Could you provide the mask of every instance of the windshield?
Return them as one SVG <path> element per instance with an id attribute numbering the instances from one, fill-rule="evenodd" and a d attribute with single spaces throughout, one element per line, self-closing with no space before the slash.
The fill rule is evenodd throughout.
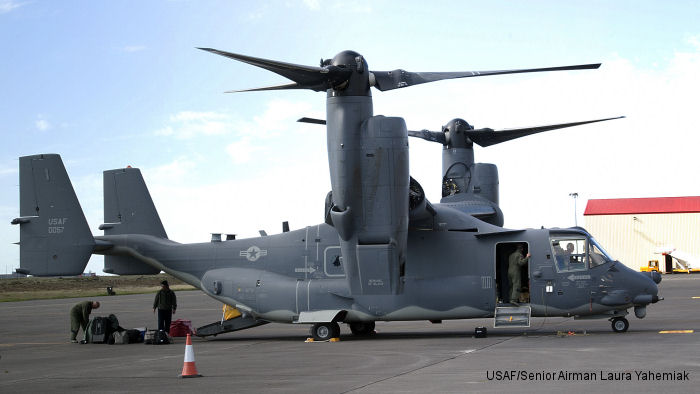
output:
<path id="1" fill-rule="evenodd" d="M 592 238 L 589 238 L 583 235 L 563 235 L 550 237 L 553 255 L 555 259 L 556 268 L 558 272 L 584 271 L 612 260 L 602 247 Z"/>
<path id="2" fill-rule="evenodd" d="M 609 255 L 592 236 L 589 241 L 590 243 L 590 247 L 589 254 L 590 252 L 591 261 L 590 266 L 593 267 L 600 265 L 608 261 L 614 261 Z"/>

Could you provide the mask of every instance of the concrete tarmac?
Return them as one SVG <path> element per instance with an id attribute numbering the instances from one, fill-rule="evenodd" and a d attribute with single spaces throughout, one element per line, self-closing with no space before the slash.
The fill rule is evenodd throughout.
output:
<path id="1" fill-rule="evenodd" d="M 341 325 L 341 341 L 334 343 L 305 343 L 309 326 L 273 324 L 207 339 L 193 338 L 196 366 L 202 378 L 180 379 L 185 347 L 183 338 L 177 338 L 174 345 L 155 346 L 139 344 L 119 345 L 69 344 L 69 308 L 81 299 L 48 300 L 0 303 L 0 393 L 47 392 L 292 393 L 429 393 L 498 392 L 698 392 L 700 381 L 700 275 L 666 275 L 660 285 L 660 295 L 666 299 L 648 307 L 647 317 L 641 320 L 629 314 L 630 328 L 626 334 L 613 333 L 607 320 L 577 320 L 566 318 L 533 318 L 529 329 L 493 329 L 491 319 L 446 321 L 441 324 L 426 322 L 378 322 L 376 335 L 370 338 L 354 338 L 346 325 Z M 103 304 L 93 315 L 115 314 L 124 328 L 155 326 L 151 295 L 96 297 Z M 177 292 L 179 309 L 174 318 L 190 319 L 195 327 L 220 320 L 222 305 L 198 291 Z M 473 338 L 473 329 L 478 326 L 488 327 L 488 338 Z M 659 333 L 665 330 L 694 330 L 690 333 Z"/>

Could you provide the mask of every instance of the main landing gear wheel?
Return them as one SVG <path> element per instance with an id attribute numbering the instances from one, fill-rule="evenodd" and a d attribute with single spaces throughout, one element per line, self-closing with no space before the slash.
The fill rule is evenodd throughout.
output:
<path id="1" fill-rule="evenodd" d="M 375 324 L 374 320 L 371 322 L 360 322 L 350 323 L 349 326 L 352 333 L 357 336 L 369 336 L 374 334 Z"/>
<path id="2" fill-rule="evenodd" d="M 612 328 L 614 332 L 620 333 L 625 332 L 628 330 L 629 326 L 629 322 L 626 318 L 622 317 L 618 317 L 611 320 L 612 324 Z"/>
<path id="3" fill-rule="evenodd" d="M 340 333 L 340 326 L 334 322 L 329 323 L 317 323 L 313 324 L 310 330 L 310 334 L 314 340 L 321 341 L 326 341 L 335 338 L 339 337 Z"/>

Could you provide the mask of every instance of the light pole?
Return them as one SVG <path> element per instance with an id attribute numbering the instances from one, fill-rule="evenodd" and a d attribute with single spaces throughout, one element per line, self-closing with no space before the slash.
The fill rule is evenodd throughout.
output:
<path id="1" fill-rule="evenodd" d="M 577 228 L 577 211 L 576 202 L 578 195 L 579 194 L 575 192 L 573 193 L 569 193 L 569 196 L 573 198 L 574 202 L 574 213 L 575 225 Z"/>

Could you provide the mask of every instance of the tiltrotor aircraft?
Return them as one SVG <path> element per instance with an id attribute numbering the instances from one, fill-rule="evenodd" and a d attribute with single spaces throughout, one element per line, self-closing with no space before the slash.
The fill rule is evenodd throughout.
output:
<path id="1" fill-rule="evenodd" d="M 251 90 L 304 89 L 327 92 L 326 120 L 305 120 L 326 124 L 328 157 L 332 189 L 326 199 L 325 222 L 293 231 L 247 239 L 213 239 L 209 243 L 182 244 L 169 240 L 138 168 L 126 168 L 104 171 L 104 236 L 92 236 L 60 157 L 54 153 L 20 157 L 20 216 L 12 222 L 20 225 L 20 272 L 37 276 L 82 274 L 91 253 L 105 255 L 104 272 L 123 275 L 167 272 L 241 312 L 235 319 L 234 330 L 258 326 L 269 322 L 311 324 L 311 335 L 319 341 L 339 336 L 339 322 L 347 323 L 355 335 L 373 334 L 376 321 L 494 318 L 494 326 L 528 327 L 531 317 L 609 318 L 616 333 L 628 330 L 627 310 L 632 307 L 638 319 L 645 317 L 647 305 L 658 301 L 658 272 L 639 273 L 614 260 L 584 228 L 503 229 L 503 215 L 498 205 L 498 178 L 495 164 L 474 163 L 473 144 L 487 146 L 538 132 L 604 120 L 511 130 L 473 129 L 467 122 L 455 118 L 440 132 L 408 131 L 403 118 L 374 116 L 370 87 L 385 91 L 446 79 L 518 73 L 598 68 L 599 64 L 550 68 L 472 72 L 445 72 L 371 71 L 362 55 L 346 50 L 314 67 L 250 57 L 208 48 L 201 49 L 272 71 L 295 83 Z M 419 183 L 409 176 L 408 135 L 443 143 L 443 198 L 440 203 L 429 203 Z M 512 291 L 508 273 L 509 260 L 517 252 L 531 256 L 520 272 L 522 287 Z"/>

